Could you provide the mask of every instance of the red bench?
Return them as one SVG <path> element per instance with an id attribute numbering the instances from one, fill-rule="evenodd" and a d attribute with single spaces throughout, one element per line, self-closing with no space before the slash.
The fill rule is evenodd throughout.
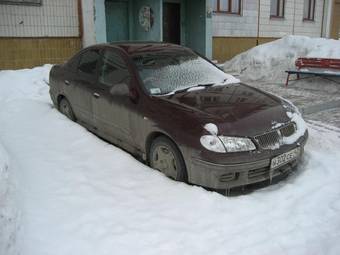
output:
<path id="1" fill-rule="evenodd" d="M 298 58 L 295 62 L 296 69 L 292 70 L 288 70 L 286 71 L 288 75 L 287 76 L 286 85 L 287 87 L 290 80 L 290 75 L 292 74 L 296 74 L 298 81 L 300 78 L 300 74 L 318 76 L 324 77 L 328 76 L 333 77 L 340 77 L 340 59 L 318 58 Z"/>

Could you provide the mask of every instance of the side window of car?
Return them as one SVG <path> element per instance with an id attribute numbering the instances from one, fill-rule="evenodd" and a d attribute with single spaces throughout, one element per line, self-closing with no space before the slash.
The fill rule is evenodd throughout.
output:
<path id="1" fill-rule="evenodd" d="M 99 59 L 99 51 L 95 50 L 90 50 L 88 51 L 87 51 L 80 56 L 80 58 L 78 66 L 78 70 L 86 74 L 93 76 L 95 76 L 97 63 Z"/>
<path id="2" fill-rule="evenodd" d="M 129 73 L 127 65 L 125 61 L 119 54 L 112 50 L 105 50 L 102 57 L 103 59 L 101 67 L 99 69 L 99 82 L 104 85 L 108 86 L 112 86 L 116 84 L 127 83 L 130 77 L 130 73 Z"/>

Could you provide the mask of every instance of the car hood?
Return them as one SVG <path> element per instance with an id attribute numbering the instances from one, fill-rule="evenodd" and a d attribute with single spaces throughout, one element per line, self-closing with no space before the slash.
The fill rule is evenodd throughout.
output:
<path id="1" fill-rule="evenodd" d="M 217 125 L 220 134 L 226 135 L 247 136 L 252 136 L 261 134 L 274 128 L 282 123 L 286 123 L 290 120 L 287 115 L 281 100 L 277 97 L 246 85 L 240 83 L 221 86 L 204 87 L 198 90 L 182 92 L 162 97 L 161 98 L 171 103 L 178 109 L 182 109 L 189 110 L 192 116 L 203 125 L 208 123 L 212 123 Z"/>

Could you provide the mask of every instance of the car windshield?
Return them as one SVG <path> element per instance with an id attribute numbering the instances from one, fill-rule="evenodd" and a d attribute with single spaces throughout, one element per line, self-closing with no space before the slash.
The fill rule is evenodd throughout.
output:
<path id="1" fill-rule="evenodd" d="M 168 94 L 172 92 L 181 91 L 192 87 L 199 86 L 236 83 L 239 81 L 233 77 L 225 73 L 221 70 L 201 57 L 189 51 L 163 52 L 151 53 L 135 56 L 133 60 L 138 70 L 140 76 L 147 91 L 153 95 L 159 95 Z"/>

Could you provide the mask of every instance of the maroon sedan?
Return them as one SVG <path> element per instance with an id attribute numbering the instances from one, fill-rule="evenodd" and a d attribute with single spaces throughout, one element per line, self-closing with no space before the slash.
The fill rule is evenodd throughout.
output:
<path id="1" fill-rule="evenodd" d="M 229 190 L 233 188 L 268 181 L 285 176 L 293 170 L 301 157 L 308 134 L 305 124 L 296 108 L 292 104 L 285 100 L 241 83 L 231 75 L 226 74 L 205 58 L 182 46 L 162 43 L 116 43 L 96 45 L 82 50 L 65 64 L 53 66 L 50 73 L 50 95 L 55 106 L 70 119 L 77 122 L 104 139 L 120 147 L 146 162 L 153 168 L 157 169 L 173 179 L 216 189 Z"/>

